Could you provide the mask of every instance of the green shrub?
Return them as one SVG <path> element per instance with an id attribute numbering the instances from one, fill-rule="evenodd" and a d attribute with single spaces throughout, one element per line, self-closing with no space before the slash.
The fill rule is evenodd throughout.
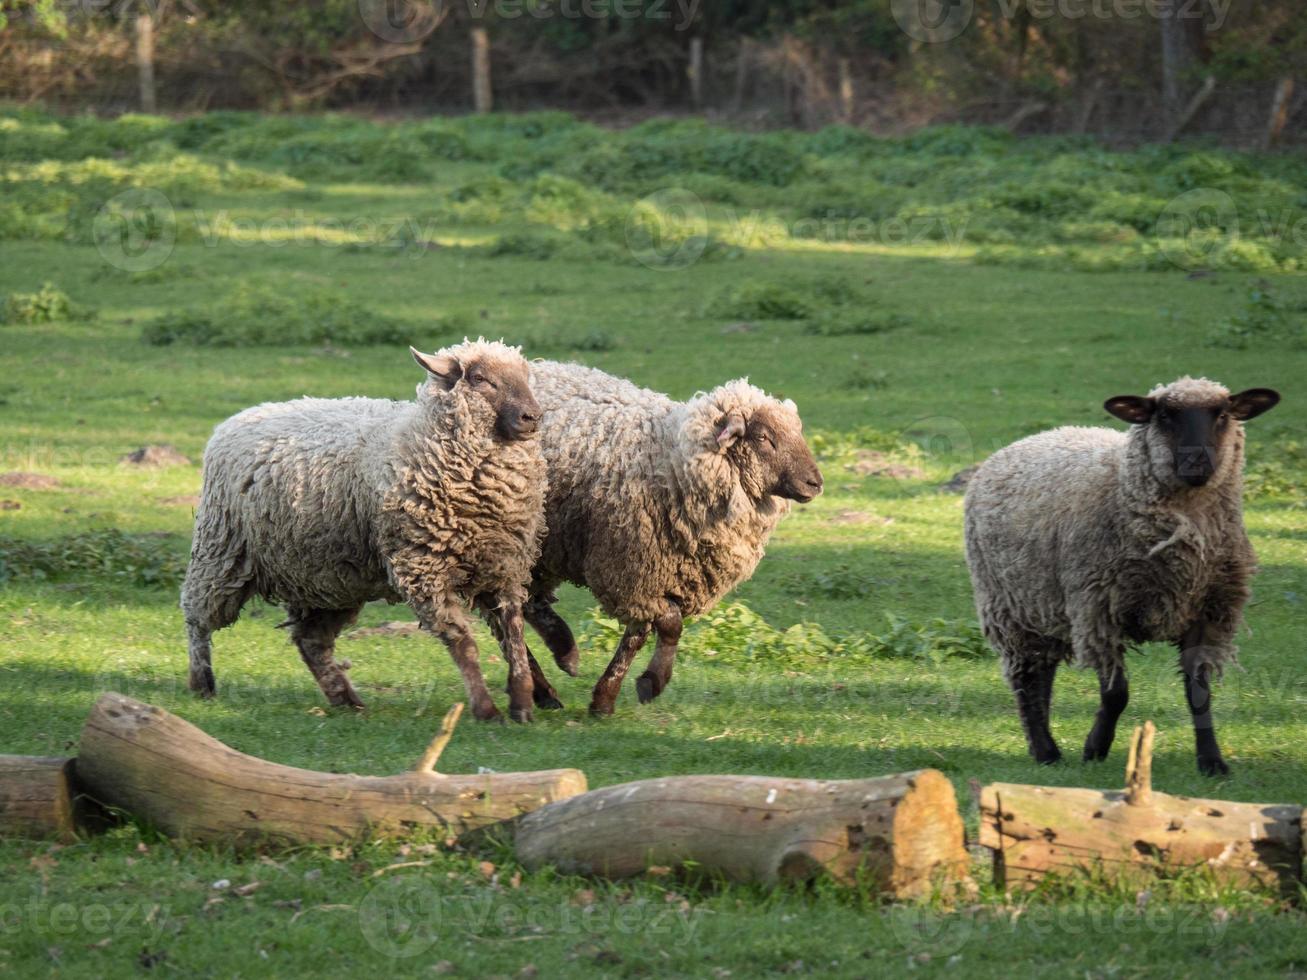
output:
<path id="1" fill-rule="evenodd" d="M 36 293 L 11 293 L 0 310 L 0 323 L 11 324 L 39 324 L 65 320 L 79 320 L 93 318 L 94 310 L 75 303 L 63 292 L 47 281 Z"/>
<path id="2" fill-rule="evenodd" d="M 911 318 L 904 314 L 890 311 L 870 312 L 858 310 L 839 310 L 823 313 L 803 323 L 803 331 L 808 334 L 824 336 L 869 335 L 902 328 L 911 324 Z"/>
<path id="3" fill-rule="evenodd" d="M 1269 283 L 1259 280 L 1249 288 L 1243 311 L 1227 319 L 1217 326 L 1207 338 L 1210 346 L 1234 349 L 1243 349 L 1267 344 L 1301 346 L 1307 341 L 1307 333 L 1304 329 L 1304 306 L 1293 309 L 1274 292 Z"/>
<path id="4" fill-rule="evenodd" d="M 684 646 L 706 660 L 734 666 L 771 665 L 800 669 L 836 663 L 846 664 L 885 658 L 921 659 L 935 667 L 950 658 L 980 659 L 992 656 L 977 623 L 970 621 L 935 619 L 919 624 L 890 615 L 885 633 L 861 632 L 835 637 L 816 623 L 799 623 L 780 631 L 742 602 L 729 602 L 719 606 L 688 624 L 683 638 Z M 622 634 L 622 627 L 595 608 L 583 626 L 577 642 L 585 648 L 613 648 Z"/>
<path id="5" fill-rule="evenodd" d="M 32 541 L 0 536 L 0 583 L 16 579 L 52 580 L 66 578 L 107 579 L 137 586 L 177 586 L 184 575 L 187 559 L 186 541 L 178 535 L 154 533 L 130 534 L 117 529 L 87 531 L 46 541 Z"/>
<path id="6" fill-rule="evenodd" d="M 551 259 L 558 255 L 564 243 L 558 236 L 537 232 L 516 232 L 499 236 L 486 250 L 486 255 L 493 258 L 508 256 L 525 258 L 543 261 Z"/>
<path id="7" fill-rule="evenodd" d="M 386 316 L 333 292 L 320 291 L 292 296 L 268 288 L 240 290 L 217 304 L 180 310 L 158 316 L 143 327 L 141 339 L 152 345 L 186 344 L 211 347 L 236 347 L 329 344 L 341 346 L 408 343 L 418 336 L 431 336 L 432 323 L 416 324 Z M 435 323 L 436 333 L 453 333 L 471 324 L 466 317 L 456 317 Z"/>

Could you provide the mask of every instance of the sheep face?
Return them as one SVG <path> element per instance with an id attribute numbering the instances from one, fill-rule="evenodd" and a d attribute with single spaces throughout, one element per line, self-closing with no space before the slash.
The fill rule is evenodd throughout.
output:
<path id="1" fill-rule="evenodd" d="M 803 438 L 801 421 L 792 403 L 769 402 L 755 407 L 746 417 L 742 411 L 731 411 L 720 422 L 716 438 L 719 447 L 738 469 L 741 483 L 755 499 L 775 496 L 803 503 L 809 502 L 823 491 L 823 479 L 814 457 Z"/>
<path id="2" fill-rule="evenodd" d="M 1147 396 L 1117 396 L 1105 402 L 1104 408 L 1115 417 L 1142 427 L 1156 475 L 1166 474 L 1169 482 L 1176 486 L 1203 487 L 1214 481 L 1220 483 L 1238 463 L 1238 450 L 1242 443 L 1240 423 L 1272 409 L 1279 401 L 1279 394 L 1272 389 L 1254 388 L 1231 395 L 1221 386 L 1204 379 L 1184 379 L 1156 389 Z"/>
<path id="3" fill-rule="evenodd" d="M 468 343 L 433 354 L 424 354 L 411 348 L 415 360 L 428 371 L 429 383 L 449 392 L 462 385 L 469 394 L 482 400 L 494 415 L 496 434 L 505 441 L 517 441 L 534 437 L 537 432 L 542 412 L 530 388 L 528 364 L 514 348 L 479 341 L 475 343 Z"/>

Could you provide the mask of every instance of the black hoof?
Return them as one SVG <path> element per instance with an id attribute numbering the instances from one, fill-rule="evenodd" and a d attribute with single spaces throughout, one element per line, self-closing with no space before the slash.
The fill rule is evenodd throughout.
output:
<path id="1" fill-rule="evenodd" d="M 662 689 L 654 675 L 647 673 L 641 675 L 636 682 L 636 687 L 638 699 L 641 704 L 648 704 L 658 697 Z"/>
<path id="2" fill-rule="evenodd" d="M 596 702 L 592 702 L 589 707 L 589 714 L 593 717 L 599 718 L 611 716 L 614 712 L 614 706 L 610 704 L 605 704 Z"/>
<path id="3" fill-rule="evenodd" d="M 528 724 L 533 722 L 533 713 L 531 709 L 521 709 L 511 708 L 510 713 L 511 719 L 516 723 Z"/>
<path id="4" fill-rule="evenodd" d="M 535 706 L 543 710 L 558 710 L 563 708 L 564 704 L 555 696 L 548 694 L 541 694 L 537 693 L 534 697 Z"/>
<path id="5" fill-rule="evenodd" d="M 1099 745 L 1091 740 L 1086 742 L 1083 752 L 1083 761 L 1088 762 L 1099 762 L 1106 759 L 1110 751 L 1110 745 L 1106 746 Z"/>
<path id="6" fill-rule="evenodd" d="M 1032 752 L 1032 756 L 1038 765 L 1054 765 L 1062 762 L 1062 754 L 1056 746 Z"/>
<path id="7" fill-rule="evenodd" d="M 1199 757 L 1197 761 L 1199 771 L 1203 775 L 1212 777 L 1228 775 L 1230 771 L 1228 764 L 1220 756 L 1214 757 Z"/>

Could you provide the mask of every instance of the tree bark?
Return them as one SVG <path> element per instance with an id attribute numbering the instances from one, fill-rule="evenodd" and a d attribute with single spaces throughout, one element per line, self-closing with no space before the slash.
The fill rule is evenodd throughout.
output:
<path id="1" fill-rule="evenodd" d="M 473 27 L 470 32 L 472 48 L 473 95 L 474 109 L 477 113 L 489 113 L 493 106 L 493 96 L 491 82 L 490 48 L 487 29 L 483 27 Z"/>
<path id="2" fill-rule="evenodd" d="M 1192 120 L 1214 92 L 1216 87 L 1216 81 L 1214 76 L 1210 75 L 1204 79 L 1203 85 L 1199 89 L 1173 120 L 1165 136 L 1165 142 L 1172 142 Z"/>
<path id="3" fill-rule="evenodd" d="M 691 104 L 696 109 L 701 108 L 703 103 L 703 40 L 699 37 L 692 37 L 689 42 L 687 73 L 690 90 Z"/>
<path id="4" fill-rule="evenodd" d="M 1275 144 L 1287 122 L 1290 103 L 1294 88 L 1294 80 L 1290 75 L 1280 79 L 1277 84 L 1266 129 L 1262 143 L 1263 149 L 1269 150 Z"/>
<path id="5" fill-rule="evenodd" d="M 987 785 L 980 794 L 980 843 L 993 850 L 995 881 L 1001 886 L 1033 887 L 1047 875 L 1099 870 L 1111 876 L 1143 881 L 1159 873 L 1202 867 L 1219 880 L 1241 887 L 1271 887 L 1294 894 L 1302 868 L 1302 807 L 1185 798 L 1150 790 L 1151 735 L 1137 728 L 1130 756 L 1136 764 L 1128 773 L 1126 791 L 1002 784 Z"/>
<path id="6" fill-rule="evenodd" d="M 848 124 L 852 122 L 855 109 L 855 91 L 850 59 L 846 57 L 840 57 L 837 62 L 840 115 L 841 122 Z"/>
<path id="7" fill-rule="evenodd" d="M 173 836 L 245 844 L 267 841 L 286 843 L 334 843 L 370 836 L 398 836 L 418 828 L 434 828 L 453 836 L 508 820 L 539 806 L 586 791 L 585 774 L 573 769 L 476 775 L 444 775 L 425 770 L 384 777 L 324 773 L 275 764 L 236 751 L 168 712 L 111 692 L 98 699 L 83 730 L 76 772 L 86 792 L 103 804 L 119 808 Z M 449 715 L 420 765 L 433 764 L 453 724 Z"/>
<path id="8" fill-rule="evenodd" d="M 1190 73 L 1196 58 L 1191 42 L 1189 29 L 1184 16 L 1185 11 L 1180 3 L 1162 4 L 1158 11 L 1161 40 L 1162 87 L 1164 112 L 1162 116 L 1166 123 L 1166 132 L 1178 132 L 1178 121 L 1184 107 L 1183 91 L 1185 80 Z"/>
<path id="9" fill-rule="evenodd" d="M 0 837 L 48 838 L 66 842 L 74 840 L 76 828 L 74 805 L 76 794 L 74 786 L 74 760 L 68 758 L 0 755 Z"/>
<path id="10" fill-rule="evenodd" d="M 624 878 L 640 874 L 651 867 L 693 864 L 697 869 L 733 880 L 767 884 L 829 875 L 846 884 L 866 870 L 884 893 L 898 897 L 928 894 L 934 886 L 965 882 L 968 866 L 963 827 L 951 782 L 936 770 L 925 770 L 873 779 L 831 781 L 742 776 L 689 776 L 654 779 L 607 787 L 538 809 L 516 822 L 515 846 L 518 859 L 531 870 L 550 864 L 565 872 Z"/>
<path id="11" fill-rule="evenodd" d="M 154 22 L 151 14 L 147 11 L 139 14 L 135 19 L 135 52 L 138 69 L 139 91 L 141 111 L 145 113 L 155 113 L 157 104 L 154 64 Z"/>

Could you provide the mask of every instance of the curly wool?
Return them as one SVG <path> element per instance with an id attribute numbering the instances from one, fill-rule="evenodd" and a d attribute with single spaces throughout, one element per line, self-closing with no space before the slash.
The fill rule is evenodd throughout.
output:
<path id="1" fill-rule="evenodd" d="M 314 399 L 260 405 L 219 424 L 205 452 L 203 489 L 182 603 L 184 609 L 243 602 L 249 594 L 310 609 L 354 609 L 374 599 L 405 600 L 439 620 L 443 607 L 487 593 L 522 600 L 543 534 L 544 463 L 536 441 L 504 442 L 494 438 L 495 414 L 486 401 L 457 385 L 451 392 L 429 382 L 420 385 L 415 403 L 362 398 Z M 478 340 L 452 349 L 461 355 L 486 359 L 521 358 L 515 348 Z"/>
<path id="2" fill-rule="evenodd" d="M 732 460 L 720 450 L 715 438 L 722 418 L 734 411 L 746 418 L 764 404 L 799 428 L 797 410 L 739 379 L 682 403 L 592 368 L 539 360 L 533 363 L 533 390 L 544 411 L 541 446 L 549 467 L 549 492 L 545 503 L 548 532 L 531 592 L 545 595 L 563 580 L 588 587 L 607 614 L 627 623 L 651 621 L 663 613 L 670 596 L 686 617 L 703 613 L 754 572 L 773 528 L 788 511 L 790 502 L 763 492 L 747 460 Z"/>
<path id="3" fill-rule="evenodd" d="M 1180 484 L 1173 475 L 1173 452 L 1152 425 L 1134 425 L 1127 433 L 1101 428 L 1063 427 L 1020 440 L 991 456 L 974 475 L 966 494 L 966 547 L 979 617 L 1010 678 L 1015 664 L 1024 659 L 1062 659 L 1109 672 L 1123 669 L 1125 649 L 1140 642 L 1178 642 L 1186 629 L 1200 618 L 1207 624 L 1203 647 L 1186 655 L 1218 669 L 1236 657 L 1235 640 L 1256 562 L 1242 520 L 1243 430 L 1238 422 L 1210 482 L 1200 488 Z M 1220 403 L 1229 391 L 1205 379 L 1184 378 L 1149 393 L 1172 409 Z"/>

